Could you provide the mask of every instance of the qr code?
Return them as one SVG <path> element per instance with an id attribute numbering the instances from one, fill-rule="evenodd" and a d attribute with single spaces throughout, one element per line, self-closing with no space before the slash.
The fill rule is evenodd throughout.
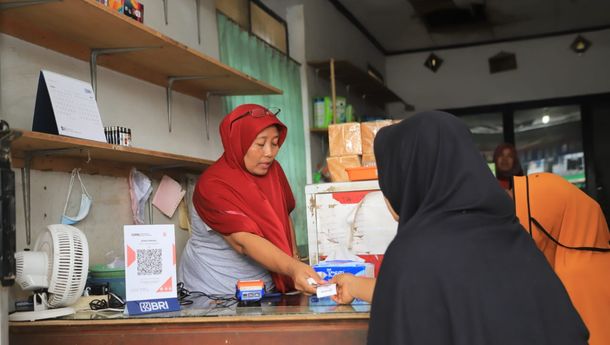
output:
<path id="1" fill-rule="evenodd" d="M 138 249 L 136 255 L 137 253 L 137 275 L 157 275 L 162 273 L 162 249 Z"/>

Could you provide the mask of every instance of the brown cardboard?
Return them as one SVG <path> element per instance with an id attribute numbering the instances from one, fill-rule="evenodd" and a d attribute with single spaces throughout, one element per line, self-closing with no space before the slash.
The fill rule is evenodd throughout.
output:
<path id="1" fill-rule="evenodd" d="M 361 125 L 361 133 L 362 149 L 362 153 L 374 153 L 373 148 L 374 138 L 377 133 L 381 128 L 392 124 L 392 120 L 380 120 L 378 121 L 363 122 L 359 125 Z"/>
<path id="2" fill-rule="evenodd" d="M 359 123 L 351 122 L 353 123 L 333 124 L 329 125 L 328 131 L 329 137 L 329 149 L 331 157 L 336 157 L 350 155 L 360 155 L 362 152 L 360 125 Z"/>
<path id="3" fill-rule="evenodd" d="M 346 168 L 355 167 L 361 167 L 359 155 L 348 155 L 350 156 L 332 157 L 327 157 L 327 163 L 331 178 L 332 182 L 346 182 L 350 180 L 347 173 Z"/>
<path id="4" fill-rule="evenodd" d="M 373 153 L 363 153 L 362 156 L 362 166 L 365 167 L 372 167 L 376 166 L 376 162 L 375 157 Z"/>

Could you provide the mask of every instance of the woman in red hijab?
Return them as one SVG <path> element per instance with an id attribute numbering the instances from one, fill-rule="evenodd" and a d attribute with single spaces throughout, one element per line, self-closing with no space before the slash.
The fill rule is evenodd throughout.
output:
<path id="1" fill-rule="evenodd" d="M 268 290 L 273 287 L 280 292 L 296 290 L 312 293 L 316 290 L 306 282 L 309 277 L 320 283 L 319 277 L 312 268 L 297 259 L 294 232 L 289 214 L 295 207 L 295 201 L 285 174 L 275 158 L 286 137 L 287 129 L 274 113 L 259 105 L 245 104 L 237 107 L 223 119 L 220 125 L 220 134 L 225 153 L 201 175 L 194 192 L 193 202 L 196 212 L 192 236 L 186 246 L 179 270 L 179 279 L 183 281 L 187 289 L 213 293 L 234 293 L 237 280 L 261 279 L 265 282 Z"/>
<path id="2" fill-rule="evenodd" d="M 515 147 L 509 143 L 504 143 L 497 146 L 494 152 L 493 160 L 495 164 L 495 175 L 502 187 L 507 190 L 511 188 L 512 178 L 514 176 L 523 176 L 523 171 Z"/>

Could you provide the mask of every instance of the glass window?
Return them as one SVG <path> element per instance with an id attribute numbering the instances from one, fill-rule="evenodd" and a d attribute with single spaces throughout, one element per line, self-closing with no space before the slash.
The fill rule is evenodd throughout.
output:
<path id="1" fill-rule="evenodd" d="M 483 114 L 478 114 L 461 116 L 460 118 L 467 124 L 473 136 L 475 143 L 487 162 L 493 165 L 493 154 L 496 147 L 500 144 L 504 142 L 503 123 L 503 118 L 502 113 L 487 113 Z"/>
<path id="2" fill-rule="evenodd" d="M 514 122 L 515 142 L 521 163 L 526 174 L 538 172 L 550 172 L 560 175 L 581 188 L 585 187 L 585 166 L 582 140 L 581 117 L 580 107 L 576 105 L 549 107 L 521 110 L 514 113 Z"/>

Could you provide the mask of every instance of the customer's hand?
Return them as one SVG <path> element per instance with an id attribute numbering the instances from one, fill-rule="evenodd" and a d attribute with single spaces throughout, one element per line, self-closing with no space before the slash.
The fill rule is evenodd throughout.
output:
<path id="1" fill-rule="evenodd" d="M 355 297 L 353 296 L 354 284 L 357 284 L 355 276 L 349 273 L 342 274 L 337 274 L 331 279 L 329 283 L 333 283 L 337 284 L 337 294 L 331 297 L 336 303 L 341 304 L 349 304 L 353 301 Z"/>
<path id="2" fill-rule="evenodd" d="M 307 294 L 316 294 L 316 288 L 308 282 L 308 278 L 312 278 L 316 284 L 323 284 L 325 283 L 315 271 L 312 267 L 297 260 L 293 258 L 293 262 L 291 264 L 290 275 L 294 282 L 296 290 L 303 292 Z"/>

